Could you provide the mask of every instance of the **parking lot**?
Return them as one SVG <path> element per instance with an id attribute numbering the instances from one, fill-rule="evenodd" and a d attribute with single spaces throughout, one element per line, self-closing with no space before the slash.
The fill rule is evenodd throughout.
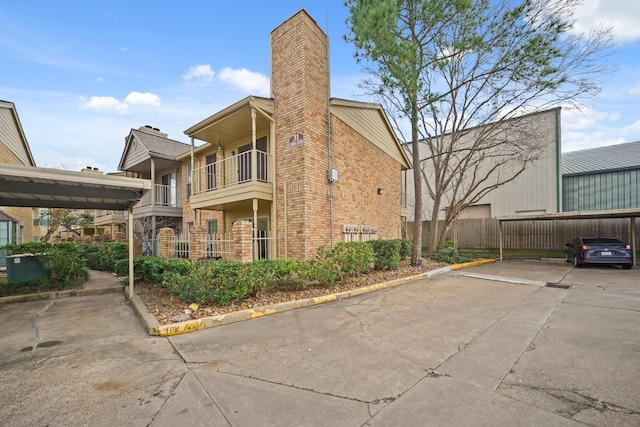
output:
<path id="1" fill-rule="evenodd" d="M 148 337 L 121 293 L 0 305 L 0 320 L 5 329 L 0 338 L 0 417 L 7 425 L 231 425 L 338 425 L 342 426 L 431 425 L 640 425 L 640 270 L 611 267 L 577 268 L 559 261 L 510 260 L 473 267 L 344 300 L 168 338 Z"/>

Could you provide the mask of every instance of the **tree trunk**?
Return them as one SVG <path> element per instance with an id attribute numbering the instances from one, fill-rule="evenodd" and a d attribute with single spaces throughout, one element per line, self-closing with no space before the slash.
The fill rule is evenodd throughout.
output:
<path id="1" fill-rule="evenodd" d="M 413 243 L 411 261 L 411 266 L 418 266 L 422 265 L 422 181 L 420 169 L 419 138 L 418 140 L 418 113 L 416 103 L 413 103 L 411 115 L 412 131 L 412 161 L 414 184 L 414 215 L 413 238 Z"/>

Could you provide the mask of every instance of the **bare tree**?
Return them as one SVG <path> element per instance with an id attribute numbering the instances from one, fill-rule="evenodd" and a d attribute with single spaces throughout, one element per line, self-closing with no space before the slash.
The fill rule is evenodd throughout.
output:
<path id="1" fill-rule="evenodd" d="M 611 45 L 610 29 L 598 28 L 585 35 L 572 34 L 572 15 L 580 0 L 394 0 L 379 2 L 347 0 L 350 11 L 348 39 L 355 44 L 357 57 L 372 77 L 362 85 L 381 98 L 400 134 L 407 128 L 411 128 L 411 148 L 415 180 L 414 239 L 420 240 L 421 232 L 423 183 L 433 203 L 429 218 L 435 226 L 443 207 L 445 211 L 444 230 L 431 230 L 427 250 L 434 251 L 441 245 L 446 227 L 467 207 L 481 200 L 483 196 L 516 178 L 526 168 L 540 159 L 543 148 L 536 144 L 535 128 L 510 119 L 529 113 L 564 104 L 576 105 L 599 92 L 598 81 L 608 69 L 602 65 Z M 421 145 L 426 150 L 424 157 L 420 153 Z"/>
<path id="2" fill-rule="evenodd" d="M 148 248 L 148 243 L 154 240 L 154 231 L 160 230 L 161 228 L 170 226 L 175 223 L 175 217 L 155 216 L 155 226 L 153 216 L 134 217 L 134 236 L 142 245 L 143 249 L 143 253 L 147 253 L 152 248 Z"/>

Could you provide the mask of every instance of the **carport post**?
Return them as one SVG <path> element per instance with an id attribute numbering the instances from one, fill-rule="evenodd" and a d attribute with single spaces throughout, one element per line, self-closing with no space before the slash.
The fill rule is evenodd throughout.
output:
<path id="1" fill-rule="evenodd" d="M 133 298 L 134 292 L 134 264 L 133 255 L 134 257 L 133 243 L 134 239 L 133 238 L 133 207 L 129 206 L 128 209 L 128 245 L 129 267 L 129 299 Z"/>
<path id="2" fill-rule="evenodd" d="M 499 256 L 501 262 L 503 259 L 503 231 L 502 220 L 499 220 Z"/>
<path id="3" fill-rule="evenodd" d="M 632 254 L 633 260 L 633 265 L 636 266 L 637 257 L 636 253 L 637 251 L 637 241 L 635 225 L 635 217 L 631 217 L 630 220 L 631 236 Z"/>

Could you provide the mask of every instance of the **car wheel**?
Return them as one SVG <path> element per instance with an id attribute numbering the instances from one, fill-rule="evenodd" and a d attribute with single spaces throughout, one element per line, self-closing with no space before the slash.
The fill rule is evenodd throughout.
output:
<path id="1" fill-rule="evenodd" d="M 573 262 L 575 267 L 576 267 L 580 268 L 582 265 L 579 261 L 577 255 L 574 255 Z"/>
<path id="2" fill-rule="evenodd" d="M 565 252 L 565 262 L 570 262 L 569 256 L 568 253 L 569 252 Z"/>
<path id="3" fill-rule="evenodd" d="M 631 269 L 632 267 L 632 265 L 630 264 L 623 264 L 622 267 L 624 269 Z"/>

